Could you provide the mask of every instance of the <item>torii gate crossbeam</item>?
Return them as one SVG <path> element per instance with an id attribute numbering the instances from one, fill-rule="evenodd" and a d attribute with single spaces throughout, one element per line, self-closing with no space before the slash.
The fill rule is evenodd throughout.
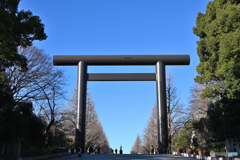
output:
<path id="1" fill-rule="evenodd" d="M 190 55 L 54 55 L 53 60 L 53 64 L 56 66 L 61 66 L 65 65 L 70 66 L 78 66 L 78 98 L 77 115 L 77 119 L 75 137 L 75 147 L 77 152 L 80 146 L 84 154 L 85 152 L 85 135 L 86 113 L 86 89 L 87 81 L 156 81 L 157 91 L 157 112 L 158 134 L 158 149 L 159 153 L 167 153 L 168 141 L 167 109 L 166 104 L 166 88 L 165 69 L 165 65 L 190 65 Z M 87 74 L 87 66 L 89 65 L 156 65 L 156 73 L 123 73 L 113 74 L 99 73 Z"/>

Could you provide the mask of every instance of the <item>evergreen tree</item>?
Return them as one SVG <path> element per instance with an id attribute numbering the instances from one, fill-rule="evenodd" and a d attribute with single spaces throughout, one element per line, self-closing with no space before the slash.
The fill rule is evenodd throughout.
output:
<path id="1" fill-rule="evenodd" d="M 191 123 L 185 123 L 182 129 L 180 130 L 178 135 L 177 138 L 175 145 L 175 148 L 184 148 L 182 149 L 190 148 L 190 143 L 191 143 L 190 141 L 192 134 L 193 129 Z"/>
<path id="2" fill-rule="evenodd" d="M 47 37 L 44 31 L 44 24 L 42 24 L 40 18 L 37 16 L 33 16 L 32 12 L 28 10 L 29 11 L 18 11 L 18 7 L 20 0 L 0 0 L 0 13 L 1 17 L 0 22 L 0 54 L 1 52 L 0 61 L 0 71 L 4 71 L 4 69 L 16 65 L 21 67 L 21 68 L 26 70 L 27 68 L 26 58 L 22 55 L 18 55 L 17 48 L 19 46 L 27 47 L 25 46 L 31 46 L 34 40 L 45 40 Z"/>
<path id="3" fill-rule="evenodd" d="M 239 133 L 240 135 L 240 125 L 236 124 L 236 122 L 240 121 L 239 112 L 240 114 L 240 109 L 239 104 L 240 106 L 240 101 L 238 100 L 234 100 L 230 101 L 228 100 L 224 101 L 224 99 L 220 101 L 218 100 L 214 102 L 210 102 L 208 105 L 207 117 L 199 119 L 200 120 L 193 121 L 193 125 L 196 130 L 202 135 L 202 139 L 204 140 L 204 143 L 209 144 L 211 141 L 210 137 L 214 138 L 217 142 L 224 142 L 226 138 L 232 138 L 236 140 L 240 139 Z"/>
<path id="4" fill-rule="evenodd" d="M 197 52 L 200 62 L 196 68 L 198 75 L 195 79 L 195 82 L 206 85 L 202 91 L 201 98 L 209 98 L 215 100 L 209 104 L 208 109 L 207 118 L 203 118 L 196 122 L 194 126 L 200 130 L 203 129 L 197 126 L 204 126 L 208 128 L 208 130 L 214 132 L 211 134 L 217 136 L 219 140 L 224 140 L 223 135 L 218 133 L 224 121 L 229 124 L 227 129 L 226 138 L 239 138 L 238 134 L 240 131 L 240 125 L 233 125 L 239 118 L 240 111 L 239 107 L 240 95 L 240 22 L 240 0 L 215 0 L 208 3 L 206 13 L 198 13 L 196 23 L 196 27 L 193 27 L 193 33 L 199 37 Z M 220 126 L 217 130 L 216 126 Z M 224 116 L 221 114 L 224 113 Z"/>
<path id="5" fill-rule="evenodd" d="M 206 85 L 201 95 L 202 98 L 207 97 L 214 97 L 233 99 L 239 99 L 240 95 L 240 30 L 240 0 L 216 0 L 208 2 L 206 13 L 198 13 L 196 23 L 196 27 L 193 27 L 193 33 L 200 38 L 197 44 L 197 53 L 199 57 L 200 62 L 196 68 L 198 75 L 195 79 L 195 81 L 201 84 L 205 83 Z"/>

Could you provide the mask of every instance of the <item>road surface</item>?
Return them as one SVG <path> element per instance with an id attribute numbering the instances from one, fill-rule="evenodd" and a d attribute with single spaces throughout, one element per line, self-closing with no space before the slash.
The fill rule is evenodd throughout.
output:
<path id="1" fill-rule="evenodd" d="M 126 160 L 124 159 L 131 160 L 191 160 L 194 158 L 189 158 L 185 157 L 175 156 L 167 154 L 154 155 L 146 154 L 121 154 L 123 155 L 117 154 L 104 154 L 96 155 L 84 154 L 80 159 L 77 154 L 72 154 L 74 155 L 69 155 L 55 158 L 49 159 L 52 160 Z"/>

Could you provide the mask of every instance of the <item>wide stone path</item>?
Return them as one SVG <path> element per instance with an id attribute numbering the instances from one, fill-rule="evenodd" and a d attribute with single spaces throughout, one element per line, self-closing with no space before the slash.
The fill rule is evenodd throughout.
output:
<path id="1" fill-rule="evenodd" d="M 84 154 L 80 159 L 77 154 L 73 154 L 75 155 L 71 155 L 60 157 L 49 159 L 52 160 L 126 160 L 124 159 L 129 160 L 191 160 L 194 158 L 189 158 L 177 156 L 175 156 L 167 154 L 156 155 L 142 154 L 135 155 L 131 154 L 121 154 L 123 155 L 117 154 L 118 155 L 112 154 L 103 155 L 105 154 L 95 155 Z"/>

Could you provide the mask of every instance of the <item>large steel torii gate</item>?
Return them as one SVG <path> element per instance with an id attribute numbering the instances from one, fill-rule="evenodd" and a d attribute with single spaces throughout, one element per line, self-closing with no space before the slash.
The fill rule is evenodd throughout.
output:
<path id="1" fill-rule="evenodd" d="M 78 66 L 78 95 L 77 118 L 75 140 L 75 147 L 77 151 L 80 146 L 84 154 L 85 152 L 85 134 L 86 112 L 86 91 L 87 81 L 156 81 L 157 91 L 157 105 L 158 139 L 158 149 L 159 153 L 166 153 L 168 145 L 167 111 L 166 102 L 166 90 L 165 69 L 165 65 L 190 65 L 190 55 L 54 55 L 53 60 L 53 64 L 56 66 L 64 65 L 71 66 Z M 113 73 L 109 74 L 103 73 L 87 73 L 87 65 L 156 65 L 156 73 Z"/>

